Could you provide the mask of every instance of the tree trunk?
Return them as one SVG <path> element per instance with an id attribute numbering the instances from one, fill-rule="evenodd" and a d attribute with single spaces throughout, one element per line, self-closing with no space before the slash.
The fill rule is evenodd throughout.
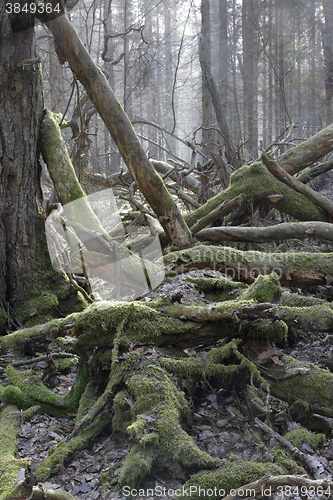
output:
<path id="1" fill-rule="evenodd" d="M 322 32 L 324 59 L 325 79 L 324 81 L 325 85 L 326 103 L 325 101 L 326 111 L 326 117 L 327 125 L 332 122 L 333 114 L 333 37 L 332 33 L 333 25 L 333 6 L 331 0 L 322 0 L 325 22 Z"/>
<path id="2" fill-rule="evenodd" d="M 0 69 L 0 195 L 0 306 L 8 303 L 14 308 L 26 299 L 27 289 L 31 274 L 38 262 L 40 253 L 38 242 L 43 223 L 38 212 L 42 197 L 40 186 L 40 168 L 38 164 L 39 151 L 37 147 L 40 123 L 42 118 L 43 104 L 40 73 L 36 64 L 24 67 L 19 65 L 21 60 L 36 58 L 33 28 L 13 33 L 7 16 L 0 14 L 0 59 L 2 63 Z"/>

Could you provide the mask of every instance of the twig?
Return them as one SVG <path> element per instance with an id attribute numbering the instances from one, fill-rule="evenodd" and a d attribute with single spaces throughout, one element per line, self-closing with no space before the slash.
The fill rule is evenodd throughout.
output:
<path id="1" fill-rule="evenodd" d="M 303 465 L 305 466 L 308 471 L 312 475 L 317 479 L 324 477 L 331 479 L 331 475 L 325 470 L 323 465 L 315 458 L 317 457 L 307 455 L 301 451 L 282 436 L 269 427 L 268 425 L 261 421 L 257 418 L 255 418 L 255 423 L 267 434 L 271 437 L 275 438 L 283 447 L 290 451 L 294 458 Z"/>
<path id="2" fill-rule="evenodd" d="M 40 362 L 41 361 L 46 361 L 49 359 L 49 355 L 46 355 L 35 358 L 34 358 L 27 360 L 11 363 L 11 366 L 15 367 L 28 365 Z M 68 358 L 77 358 L 77 356 L 73 354 L 65 353 L 60 352 L 62 353 L 52 353 L 52 357 L 55 358 L 61 358 L 59 359 Z"/>

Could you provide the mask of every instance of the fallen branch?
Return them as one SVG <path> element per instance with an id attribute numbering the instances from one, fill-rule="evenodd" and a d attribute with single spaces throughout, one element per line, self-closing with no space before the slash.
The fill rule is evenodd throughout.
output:
<path id="1" fill-rule="evenodd" d="M 314 222 L 284 223 L 267 227 L 227 227 L 225 226 L 203 229 L 196 233 L 196 238 L 202 241 L 208 240 L 217 242 L 230 241 L 253 242 L 262 243 L 272 241 L 282 241 L 293 238 L 297 239 L 312 238 L 316 238 L 333 242 L 333 225 L 329 223 L 313 221 Z"/>
<path id="2" fill-rule="evenodd" d="M 272 438 L 276 439 L 283 447 L 290 451 L 294 458 L 307 469 L 310 474 L 317 479 L 322 479 L 323 477 L 327 477 L 331 480 L 331 476 L 326 472 L 322 464 L 316 458 L 306 454 L 301 451 L 282 436 L 278 433 L 274 431 L 266 424 L 256 417 L 255 419 L 256 424 L 267 434 Z"/>
<path id="3" fill-rule="evenodd" d="M 333 147 L 333 125 L 331 124 L 319 132 L 297 146 L 287 151 L 278 158 L 279 165 L 290 174 L 293 175 L 318 161 L 331 151 Z"/>
<path id="4" fill-rule="evenodd" d="M 164 263 L 169 276 L 187 271 L 194 268 L 198 269 L 207 268 L 222 272 L 236 280 L 252 283 L 259 274 L 267 275 L 274 271 L 279 277 L 282 286 L 300 286 L 329 285 L 333 279 L 332 253 L 326 254 L 305 252 L 267 253 L 256 251 L 242 251 L 227 247 L 220 247 L 204 245 L 199 245 L 189 249 L 185 249 L 167 254 L 164 258 Z M 218 228 L 223 230 L 226 228 Z"/>
<path id="5" fill-rule="evenodd" d="M 224 202 L 211 212 L 209 213 L 193 225 L 190 229 L 193 235 L 197 233 L 204 228 L 220 217 L 224 217 L 230 213 L 234 208 L 240 206 L 244 199 L 244 195 L 240 195 L 235 198 L 229 201 Z"/>
<path id="6" fill-rule="evenodd" d="M 262 160 L 265 165 L 268 169 L 272 175 L 296 191 L 301 193 L 311 200 L 328 213 L 333 217 L 333 204 L 330 200 L 323 196 L 318 193 L 306 185 L 296 179 L 283 169 L 274 159 L 265 154 L 262 155 Z"/>

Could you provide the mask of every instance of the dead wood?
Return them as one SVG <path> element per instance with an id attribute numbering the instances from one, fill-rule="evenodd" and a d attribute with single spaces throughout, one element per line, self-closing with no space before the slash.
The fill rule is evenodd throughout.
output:
<path id="1" fill-rule="evenodd" d="M 200 230 L 195 235 L 199 240 L 203 241 L 207 240 L 219 243 L 226 241 L 253 242 L 262 243 L 272 241 L 283 241 L 294 238 L 297 239 L 314 238 L 333 242 L 333 224 L 322 222 L 315 222 L 284 223 L 272 226 L 264 227 L 231 227 L 227 226 L 215 227 Z"/>
<path id="2" fill-rule="evenodd" d="M 323 196 L 318 193 L 306 185 L 296 179 L 282 168 L 274 159 L 263 153 L 262 158 L 263 162 L 271 173 L 278 179 L 283 182 L 296 191 L 303 194 L 315 203 L 324 210 L 333 218 L 333 204 L 330 200 Z"/>
<path id="3" fill-rule="evenodd" d="M 304 466 L 307 471 L 316 479 L 323 479 L 323 477 L 329 477 L 331 480 L 331 476 L 325 470 L 322 464 L 316 458 L 311 456 L 304 453 L 282 436 L 278 433 L 274 431 L 266 424 L 257 418 L 255 418 L 256 424 L 263 430 L 272 438 L 276 439 L 284 448 L 286 448 L 299 463 Z"/>
<path id="4" fill-rule="evenodd" d="M 158 217 L 171 243 L 176 246 L 189 246 L 191 235 L 176 204 L 167 190 L 161 178 L 150 163 L 127 115 L 116 98 L 105 76 L 94 62 L 79 38 L 74 28 L 67 17 L 63 15 L 46 23 L 54 36 L 55 41 L 68 62 L 72 70 L 86 90 L 89 97 L 101 116 L 113 138 L 130 172 L 137 183 L 140 190 Z"/>
<path id="5" fill-rule="evenodd" d="M 333 161 L 331 160 L 317 165 L 313 167 L 308 168 L 302 172 L 302 173 L 297 176 L 297 180 L 305 184 L 316 178 L 324 173 L 333 169 Z"/>
<path id="6" fill-rule="evenodd" d="M 194 268 L 199 269 L 207 268 L 216 270 L 226 274 L 236 280 L 252 283 L 259 274 L 265 275 L 276 272 L 283 286 L 301 286 L 328 285 L 332 282 L 333 276 L 332 253 L 291 252 L 281 253 L 277 252 L 267 253 L 256 251 L 242 251 L 227 247 L 219 247 L 204 245 L 199 245 L 191 248 L 169 253 L 164 258 L 168 276 L 170 276 L 187 271 Z"/>
<path id="7" fill-rule="evenodd" d="M 223 202 L 223 203 L 211 212 L 205 216 L 192 226 L 190 229 L 193 235 L 197 233 L 220 217 L 224 217 L 230 213 L 233 209 L 241 205 L 244 200 L 245 196 L 240 195 L 232 200 Z"/>
<path id="8" fill-rule="evenodd" d="M 225 201 L 229 201 L 241 195 L 244 196 L 241 208 L 243 220 L 253 215 L 253 208 L 262 204 L 275 208 L 281 212 L 288 214 L 301 221 L 310 221 L 315 220 L 325 222 L 329 220 L 328 214 L 321 209 L 316 204 L 301 193 L 297 192 L 273 176 L 262 163 L 257 162 L 248 166 L 244 166 L 232 174 L 229 187 L 224 191 L 215 196 L 209 200 L 202 206 L 191 213 L 184 216 L 186 222 L 190 228 L 198 221 L 210 213 Z M 281 198 L 277 201 L 271 201 L 270 196 L 279 194 Z"/>
<path id="9" fill-rule="evenodd" d="M 244 493 L 247 492 L 254 492 L 256 499 L 263 498 L 267 498 L 267 494 L 272 495 L 270 494 L 278 490 L 281 496 L 283 491 L 285 491 L 285 486 L 291 486 L 293 491 L 299 491 L 302 495 L 304 491 L 304 498 L 308 498 L 308 493 L 313 491 L 313 495 L 317 492 L 328 492 L 332 491 L 333 485 L 333 481 L 326 479 L 311 479 L 304 476 L 292 475 L 269 476 L 265 475 L 257 481 L 244 485 L 238 489 L 234 490 L 232 494 L 223 497 L 221 500 L 234 500 L 240 498 L 244 498 Z"/>
<path id="10" fill-rule="evenodd" d="M 308 139 L 297 146 L 288 150 L 278 158 L 279 165 L 290 174 L 293 175 L 318 161 L 331 151 L 333 147 L 333 125 L 331 124 Z"/>

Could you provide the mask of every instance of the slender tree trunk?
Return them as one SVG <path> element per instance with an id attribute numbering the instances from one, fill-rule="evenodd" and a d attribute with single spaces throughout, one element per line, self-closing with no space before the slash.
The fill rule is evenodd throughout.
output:
<path id="1" fill-rule="evenodd" d="M 325 79 L 326 107 L 326 118 L 327 124 L 331 123 L 333 118 L 333 30 L 333 4 L 331 0 L 323 0 L 323 7 L 325 19 L 325 24 L 323 30 L 323 41 L 324 59 Z"/>
<path id="2" fill-rule="evenodd" d="M 213 107 L 210 93 L 204 76 L 202 78 L 202 127 L 203 125 L 202 135 L 203 151 L 208 154 L 213 148 L 214 136 L 214 132 L 206 128 L 213 125 L 214 120 L 213 115 Z M 210 10 L 210 0 L 202 0 L 201 2 L 202 36 L 205 49 L 205 55 L 207 63 L 210 67 L 211 63 L 211 33 Z"/>
<path id="3" fill-rule="evenodd" d="M 243 46 L 243 81 L 244 123 L 244 136 L 246 143 L 244 148 L 246 160 L 256 159 L 258 154 L 257 102 L 256 79 L 258 59 L 257 50 L 257 34 L 255 18 L 256 14 L 255 2 L 250 2 L 243 0 L 242 8 Z"/>

